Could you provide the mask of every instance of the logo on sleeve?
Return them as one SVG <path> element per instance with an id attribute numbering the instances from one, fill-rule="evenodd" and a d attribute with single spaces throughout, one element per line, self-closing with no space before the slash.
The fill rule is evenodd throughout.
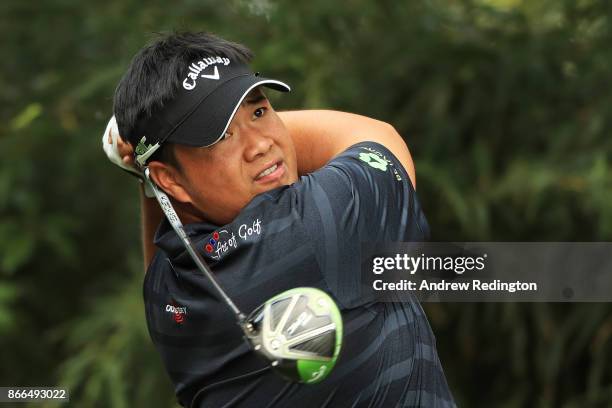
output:
<path id="1" fill-rule="evenodd" d="M 383 171 L 383 172 L 387 170 L 388 162 L 387 160 L 380 157 L 374 153 L 359 153 L 359 159 L 363 161 L 372 167 L 379 170 Z"/>
<path id="2" fill-rule="evenodd" d="M 388 159 L 385 155 L 378 151 L 370 147 L 360 147 L 370 153 L 365 153 L 363 152 L 359 153 L 359 159 L 366 163 L 370 166 L 381 171 L 386 172 L 388 167 L 391 166 L 391 170 L 397 181 L 402 181 L 402 177 L 397 169 L 394 165 L 392 161 Z"/>

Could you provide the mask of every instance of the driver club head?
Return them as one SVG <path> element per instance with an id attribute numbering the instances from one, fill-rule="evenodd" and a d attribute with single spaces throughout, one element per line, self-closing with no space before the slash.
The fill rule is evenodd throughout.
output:
<path id="1" fill-rule="evenodd" d="M 244 330 L 255 351 L 267 359 L 280 374 L 289 380 L 309 384 L 319 383 L 329 375 L 335 364 L 341 349 L 343 328 L 340 310 L 331 297 L 323 291 L 315 288 L 302 287 L 286 291 L 270 299 L 252 312 L 247 319 Z"/>

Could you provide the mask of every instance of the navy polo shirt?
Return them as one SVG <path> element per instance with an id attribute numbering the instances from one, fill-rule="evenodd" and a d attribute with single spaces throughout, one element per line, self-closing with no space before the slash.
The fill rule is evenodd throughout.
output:
<path id="1" fill-rule="evenodd" d="M 329 293 L 338 303 L 344 320 L 344 336 L 341 354 L 331 375 L 320 384 L 306 385 L 289 382 L 273 372 L 264 360 L 251 351 L 232 313 L 207 280 L 197 269 L 169 224 L 164 219 L 154 241 L 159 248 L 147 272 L 144 283 L 144 299 L 149 332 L 173 383 L 180 404 L 187 407 L 338 407 L 455 406 L 436 352 L 435 339 L 422 308 L 416 300 L 399 303 L 376 302 L 372 293 L 362 289 L 360 271 L 360 246 L 362 242 L 423 241 L 429 237 L 428 225 L 406 171 L 390 151 L 378 143 L 362 142 L 351 147 L 314 173 L 302 177 L 294 184 L 277 188 L 257 196 L 246 206 L 232 223 L 222 226 L 206 223 L 186 224 L 186 231 L 208 263 L 223 288 L 242 311 L 248 313 L 266 300 L 283 291 L 302 286 L 317 287 Z"/>

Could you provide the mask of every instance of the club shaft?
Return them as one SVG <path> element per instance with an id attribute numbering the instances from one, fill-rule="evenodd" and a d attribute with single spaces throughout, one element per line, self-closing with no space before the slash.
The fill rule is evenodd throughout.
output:
<path id="1" fill-rule="evenodd" d="M 177 234 L 182 241 L 186 249 L 195 263 L 197 267 L 210 281 L 224 301 L 232 310 L 238 319 L 238 323 L 242 326 L 246 320 L 245 316 L 238 308 L 231 299 L 220 286 L 206 262 L 199 253 L 186 233 L 183 226 L 168 197 L 162 190 L 158 188 L 150 178 L 149 170 L 147 167 L 144 171 L 145 177 L 145 182 L 149 183 L 154 193 L 156 198 L 166 217 Z"/>

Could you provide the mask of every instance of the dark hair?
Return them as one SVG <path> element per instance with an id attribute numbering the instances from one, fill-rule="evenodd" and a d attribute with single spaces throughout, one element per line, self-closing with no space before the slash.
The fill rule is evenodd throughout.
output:
<path id="1" fill-rule="evenodd" d="M 138 134 L 139 124 L 145 121 L 175 95 L 183 80 L 184 68 L 195 59 L 205 56 L 217 55 L 248 63 L 254 54 L 243 45 L 228 41 L 209 33 L 174 32 L 167 34 L 159 34 L 154 40 L 144 47 L 135 55 L 115 91 L 113 108 L 120 134 L 135 147 L 142 136 Z M 177 166 L 178 164 L 174 156 L 174 150 L 170 144 L 161 148 L 150 158 Z"/>

